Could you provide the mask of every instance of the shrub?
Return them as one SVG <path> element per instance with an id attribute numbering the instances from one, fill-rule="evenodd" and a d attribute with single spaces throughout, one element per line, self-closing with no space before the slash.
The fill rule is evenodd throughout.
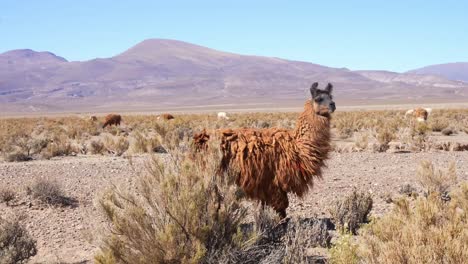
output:
<path id="1" fill-rule="evenodd" d="M 450 125 L 446 119 L 438 118 L 433 118 L 429 123 L 430 128 L 435 132 L 440 132 L 442 131 Z"/>
<path id="2" fill-rule="evenodd" d="M 37 253 L 36 245 L 36 241 L 31 238 L 29 234 L 24 227 L 20 224 L 18 219 L 8 220 L 0 218 L 0 263 L 9 264 L 22 263 L 24 262 Z"/>
<path id="3" fill-rule="evenodd" d="M 440 170 L 442 169 L 435 168 L 433 164 L 429 161 L 422 161 L 418 169 L 417 173 L 419 181 L 422 186 L 425 190 L 426 195 L 436 192 L 444 196 L 446 196 L 450 187 L 456 183 L 457 179 L 456 170 L 456 166 L 454 162 L 450 163 L 448 169 L 445 171 Z"/>
<path id="4" fill-rule="evenodd" d="M 459 190 L 452 195 L 453 199 L 448 203 L 443 201 L 438 193 L 433 193 L 427 197 L 420 197 L 412 207 L 406 198 L 399 200 L 392 212 L 373 222 L 363 230 L 362 238 L 359 242 L 361 247 L 358 253 L 360 260 L 365 263 L 465 263 L 468 258 L 468 210 L 468 184 L 464 183 Z"/>
<path id="5" fill-rule="evenodd" d="M 379 144 L 379 146 L 378 150 L 381 152 L 388 150 L 389 146 L 389 144 L 392 140 L 396 138 L 395 131 L 394 131 L 389 128 L 383 128 L 378 130 L 376 138 Z"/>
<path id="6" fill-rule="evenodd" d="M 366 134 L 362 134 L 364 135 L 356 136 L 355 139 L 355 147 L 359 150 L 363 150 L 367 149 L 367 148 L 369 144 L 369 136 Z"/>
<path id="7" fill-rule="evenodd" d="M 288 227 L 283 239 L 285 250 L 283 261 L 285 263 L 307 263 L 308 256 L 306 254 L 306 249 L 314 247 L 326 247 L 330 246 L 331 236 L 328 231 L 327 224 L 319 219 L 310 219 L 313 221 L 301 221 L 297 219 L 289 221 Z"/>
<path id="8" fill-rule="evenodd" d="M 330 250 L 330 263 L 335 264 L 357 264 L 359 259 L 358 256 L 358 248 L 357 243 L 353 242 L 353 238 L 351 234 L 342 234 L 337 240 L 334 245 Z"/>
<path id="9" fill-rule="evenodd" d="M 121 136 L 111 137 L 113 136 L 108 136 L 104 138 L 104 145 L 108 152 L 116 156 L 120 156 L 127 151 L 129 147 L 129 143 L 126 137 Z"/>
<path id="10" fill-rule="evenodd" d="M 400 188 L 398 190 L 399 193 L 406 196 L 411 197 L 417 197 L 418 195 L 416 188 L 409 184 L 407 184 L 400 186 Z"/>
<path id="11" fill-rule="evenodd" d="M 372 208 L 373 201 L 371 195 L 353 190 L 353 192 L 342 200 L 335 203 L 329 210 L 332 217 L 337 228 L 342 232 L 349 231 L 354 234 L 355 234 L 360 225 L 367 222 L 367 218 Z"/>
<path id="12" fill-rule="evenodd" d="M 446 128 L 442 130 L 441 133 L 446 136 L 448 136 L 453 134 L 456 132 L 451 128 Z"/>
<path id="13" fill-rule="evenodd" d="M 62 188 L 58 182 L 54 180 L 52 180 L 45 178 L 40 178 L 35 181 L 35 183 L 29 188 L 28 192 L 35 198 L 47 204 L 59 206 L 73 206 L 77 201 L 64 195 Z"/>
<path id="14" fill-rule="evenodd" d="M 0 202 L 4 202 L 7 203 L 15 199 L 16 195 L 16 194 L 13 190 L 5 188 L 1 188 L 0 191 Z"/>
<path id="15" fill-rule="evenodd" d="M 5 156 L 4 154 L 5 161 L 12 162 L 18 162 L 27 161 L 31 160 L 31 157 L 26 154 L 22 152 L 16 151 L 15 151 L 11 153 L 5 153 Z"/>
<path id="16" fill-rule="evenodd" d="M 73 153 L 77 153 L 78 151 L 74 148 L 73 147 L 69 139 L 64 135 L 59 135 L 61 136 L 54 137 L 44 150 L 42 151 L 42 155 L 45 159 L 49 159 L 53 157 L 60 156 L 65 156 L 69 155 Z"/>
<path id="17" fill-rule="evenodd" d="M 89 144 L 89 152 L 92 154 L 103 154 L 105 150 L 105 147 L 103 142 L 99 140 L 92 140 Z"/>
<path id="18" fill-rule="evenodd" d="M 165 164 L 155 156 L 147 165 L 148 171 L 147 175 L 143 175 L 138 179 L 137 190 L 129 190 L 125 191 L 117 189 L 109 190 L 100 200 L 100 205 L 110 225 L 110 229 L 104 238 L 100 247 L 100 251 L 95 257 L 96 263 L 198 263 L 209 259 L 211 263 L 216 263 L 227 249 L 239 247 L 239 242 L 234 239 L 246 214 L 246 209 L 242 207 L 236 195 L 237 188 L 233 186 L 232 177 L 222 176 L 215 176 L 217 160 L 218 153 L 213 153 L 205 158 L 204 162 L 189 159 L 179 152 L 174 152 L 170 162 Z"/>

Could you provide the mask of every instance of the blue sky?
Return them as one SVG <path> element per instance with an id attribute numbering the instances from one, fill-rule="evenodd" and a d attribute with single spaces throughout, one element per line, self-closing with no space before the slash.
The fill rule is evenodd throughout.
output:
<path id="1" fill-rule="evenodd" d="M 461 61 L 468 61 L 468 1 L 418 1 L 378 1 L 260 1 L 121 1 L 117 0 L 73 1 L 0 0 L 0 53 L 11 49 L 28 48 L 40 51 L 50 51 L 69 60 L 85 60 L 97 57 L 111 57 L 148 38 L 164 38 L 181 40 L 221 50 L 244 54 L 261 55 L 312 62 L 334 67 L 346 67 L 352 69 L 375 69 L 403 71 L 431 64 Z"/>

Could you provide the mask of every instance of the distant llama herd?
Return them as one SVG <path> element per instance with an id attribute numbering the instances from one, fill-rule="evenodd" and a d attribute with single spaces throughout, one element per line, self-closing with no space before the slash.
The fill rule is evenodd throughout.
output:
<path id="1" fill-rule="evenodd" d="M 323 89 L 318 89 L 318 83 L 314 82 L 310 88 L 311 98 L 305 102 L 304 109 L 297 120 L 295 129 L 268 128 L 262 129 L 254 128 L 218 129 L 209 133 L 206 129 L 193 136 L 194 155 L 202 155 L 208 148 L 208 142 L 212 136 L 221 139 L 219 147 L 222 153 L 218 166 L 218 173 L 222 173 L 233 167 L 237 168 L 236 183 L 246 194 L 249 198 L 260 201 L 262 205 L 270 206 L 282 217 L 286 217 L 286 210 L 289 205 L 288 192 L 301 197 L 314 185 L 314 179 L 322 178 L 322 171 L 331 149 L 330 119 L 332 114 L 336 109 L 332 94 L 333 87 L 330 83 Z M 417 108 L 408 110 L 405 114 L 405 118 L 411 118 L 419 122 L 426 122 L 431 112 L 431 108 Z M 105 117 L 103 127 L 114 125 L 118 126 L 122 121 L 122 116 L 115 114 L 110 114 Z M 217 112 L 217 120 L 230 120 L 226 112 Z M 176 118 L 170 114 L 161 114 L 156 119 L 170 120 Z M 97 117 L 91 116 L 91 121 L 97 121 Z"/>

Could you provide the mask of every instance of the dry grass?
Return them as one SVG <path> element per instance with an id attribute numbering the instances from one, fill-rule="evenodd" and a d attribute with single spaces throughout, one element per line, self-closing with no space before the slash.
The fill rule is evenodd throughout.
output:
<path id="1" fill-rule="evenodd" d="M 22 118 L 0 119 L 0 155 L 7 161 L 26 161 L 34 159 L 47 159 L 57 156 L 84 154 L 122 155 L 130 149 L 129 153 L 145 153 L 171 151 L 170 146 L 178 146 L 184 137 L 189 137 L 203 129 L 251 127 L 256 128 L 277 127 L 290 129 L 294 128 L 298 113 L 247 113 L 245 114 L 231 114 L 229 120 L 218 120 L 216 115 L 178 115 L 176 119 L 169 121 L 159 120 L 153 115 L 141 115 L 123 116 L 123 122 L 121 126 L 112 126 L 102 130 L 100 122 L 94 122 L 86 118 L 80 118 L 75 116 L 55 118 Z M 454 134 L 459 132 L 468 131 L 468 110 L 464 109 L 456 110 L 434 110 L 426 124 L 403 119 L 404 111 L 370 111 L 338 112 L 333 115 L 332 127 L 336 136 L 342 139 L 348 139 L 358 132 L 361 135 L 374 135 L 377 142 L 376 151 L 385 151 L 391 141 L 397 140 L 406 146 L 406 150 L 417 151 L 425 151 L 435 147 L 429 139 L 430 134 L 434 131 L 443 131 Z M 370 145 L 370 139 L 363 136 L 355 137 L 357 151 L 370 150 L 374 149 L 366 147 L 366 143 Z M 442 150 L 461 150 L 464 148 L 442 148 Z M 101 143 L 108 146 L 98 146 Z"/>

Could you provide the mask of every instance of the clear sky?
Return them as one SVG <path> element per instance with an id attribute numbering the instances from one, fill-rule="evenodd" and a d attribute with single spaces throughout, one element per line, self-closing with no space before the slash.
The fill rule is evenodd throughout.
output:
<path id="1" fill-rule="evenodd" d="M 270 56 L 312 62 L 334 67 L 346 67 L 352 69 L 375 69 L 403 71 L 431 64 L 462 61 L 468 61 L 468 1 L 417 0 L 331 1 L 263 1 L 259 0 L 215 1 L 178 1 L 172 0 L 160 1 L 80 0 L 76 1 L 56 0 L 0 0 L 0 53 L 11 49 L 28 48 L 39 51 L 50 51 L 69 60 L 85 60 L 97 57 L 109 57 L 120 53 L 146 38 L 163 38 L 180 40 L 234 53 Z"/>

